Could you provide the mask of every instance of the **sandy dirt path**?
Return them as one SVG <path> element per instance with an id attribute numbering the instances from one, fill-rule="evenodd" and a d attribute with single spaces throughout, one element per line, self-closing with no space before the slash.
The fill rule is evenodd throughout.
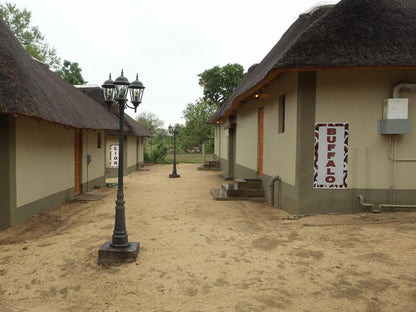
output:
<path id="1" fill-rule="evenodd" d="M 267 204 L 244 201 L 213 201 L 209 189 L 224 183 L 217 172 L 198 172 L 195 165 L 178 164 L 179 179 L 168 179 L 172 167 L 167 165 L 148 166 L 149 171 L 134 172 L 125 178 L 126 217 L 129 241 L 140 241 L 141 249 L 136 263 L 113 266 L 97 266 L 98 248 L 112 237 L 116 187 L 97 190 L 93 193 L 108 195 L 100 201 L 64 204 L 34 218 L 22 225 L 0 232 L 0 311 L 119 311 L 216 311 L 220 312 L 237 311 L 247 312 L 272 311 L 416 311 L 416 212 L 320 216 L 292 219 L 283 211 L 271 208 Z"/>

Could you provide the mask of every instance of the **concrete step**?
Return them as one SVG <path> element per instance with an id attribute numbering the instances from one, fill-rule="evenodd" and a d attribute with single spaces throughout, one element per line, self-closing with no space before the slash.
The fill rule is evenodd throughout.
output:
<path id="1" fill-rule="evenodd" d="M 219 167 L 220 165 L 220 161 L 216 160 L 211 160 L 207 162 L 204 164 L 208 166 L 212 166 Z"/>
<path id="2" fill-rule="evenodd" d="M 237 185 L 238 189 L 263 189 L 262 181 L 258 179 L 236 179 L 234 180 Z"/>
<path id="3" fill-rule="evenodd" d="M 240 183 L 230 184 L 225 183 L 227 184 L 222 184 L 222 191 L 229 197 L 263 197 L 265 196 L 264 191 L 262 188 L 249 188 L 250 185 L 245 185 L 242 189 Z"/>
<path id="4" fill-rule="evenodd" d="M 221 170 L 220 167 L 212 166 L 206 166 L 206 164 L 203 164 L 198 166 L 198 170 L 209 171 L 219 171 Z"/>
<path id="5" fill-rule="evenodd" d="M 225 191 L 233 190 L 237 189 L 237 184 L 229 183 L 225 183 L 221 185 L 221 189 Z"/>
<path id="6" fill-rule="evenodd" d="M 220 171 L 220 163 L 219 161 L 209 160 L 211 161 L 206 162 L 203 164 L 198 166 L 198 170 L 211 171 Z"/>
<path id="7" fill-rule="evenodd" d="M 249 197 L 239 196 L 231 196 L 226 193 L 223 189 L 211 189 L 210 191 L 215 200 L 223 201 L 240 200 L 247 200 L 259 202 L 266 202 L 266 197 L 255 197 L 247 196 Z"/>

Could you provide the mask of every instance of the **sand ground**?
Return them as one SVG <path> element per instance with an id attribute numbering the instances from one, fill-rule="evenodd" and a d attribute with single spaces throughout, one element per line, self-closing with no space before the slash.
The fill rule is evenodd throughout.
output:
<path id="1" fill-rule="evenodd" d="M 100 201 L 64 204 L 32 219 L 26 223 L 0 232 L 0 311 L 164 311 L 243 311 L 416 311 L 416 212 L 319 216 L 292 219 L 287 213 L 264 204 L 245 201 L 213 201 L 209 189 L 224 183 L 217 172 L 198 172 L 195 165 L 178 164 L 179 179 L 168 179 L 172 167 L 167 165 L 148 166 L 149 171 L 134 172 L 125 178 L 126 217 L 129 241 L 140 241 L 141 249 L 136 263 L 112 266 L 97 265 L 98 248 L 112 237 L 116 187 L 97 189 L 94 193 L 108 195 Z"/>

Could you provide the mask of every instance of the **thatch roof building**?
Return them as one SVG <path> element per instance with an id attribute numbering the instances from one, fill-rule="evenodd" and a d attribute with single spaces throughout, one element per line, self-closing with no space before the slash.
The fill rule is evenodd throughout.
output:
<path id="1" fill-rule="evenodd" d="M 210 118 L 209 123 L 216 123 L 214 149 L 225 178 L 241 181 L 259 180 L 269 203 L 296 215 L 327 213 L 351 213 L 416 207 L 416 190 L 414 179 L 416 172 L 415 160 L 397 155 L 414 155 L 416 134 L 416 0 L 341 0 L 338 4 L 319 6 L 301 15 L 260 63 L 251 67 L 240 84 L 225 104 Z M 235 186 L 211 191 L 214 197 L 222 200 L 238 193 Z M 246 195 L 243 188 L 239 195 Z M 401 114 L 392 114 L 396 109 Z"/>
<path id="2" fill-rule="evenodd" d="M 215 123 L 221 117 L 226 117 L 235 109 L 249 96 L 264 86 L 282 73 L 290 71 L 316 71 L 332 69 L 359 68 L 410 68 L 416 66 L 416 2 L 412 0 L 342 0 L 338 4 L 322 6 L 301 15 L 291 26 L 272 49 L 257 66 L 248 72 L 242 82 L 221 109 L 210 118 L 209 123 Z"/>
<path id="3" fill-rule="evenodd" d="M 118 129 L 118 122 L 116 116 L 109 114 L 104 107 L 75 88 L 56 74 L 49 70 L 47 66 L 36 61 L 28 54 L 4 22 L 0 19 L 0 114 L 12 114 L 18 116 L 24 116 L 59 124 L 73 128 L 94 129 Z"/>
<path id="4" fill-rule="evenodd" d="M 132 118 L 129 115 L 125 114 L 124 117 L 125 126 L 127 127 L 125 130 L 126 134 L 139 137 L 151 137 L 151 134 L 149 130 L 145 128 Z M 107 105 L 104 100 L 102 89 L 98 86 L 90 85 L 85 85 L 83 86 L 77 86 L 80 90 L 94 100 L 99 103 L 108 110 Z M 119 114 L 117 109 L 111 109 L 110 112 L 116 116 L 118 121 Z"/>

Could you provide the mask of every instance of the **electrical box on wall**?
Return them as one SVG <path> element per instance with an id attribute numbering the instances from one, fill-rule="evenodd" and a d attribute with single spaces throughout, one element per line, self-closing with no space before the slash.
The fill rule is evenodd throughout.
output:
<path id="1" fill-rule="evenodd" d="M 390 98 L 384 100 L 383 111 L 383 119 L 408 119 L 408 99 L 406 98 Z"/>
<path id="2" fill-rule="evenodd" d="M 383 111 L 383 119 L 378 121 L 378 134 L 406 134 L 410 132 L 411 126 L 411 122 L 408 118 L 408 98 L 390 98 L 384 100 Z"/>

